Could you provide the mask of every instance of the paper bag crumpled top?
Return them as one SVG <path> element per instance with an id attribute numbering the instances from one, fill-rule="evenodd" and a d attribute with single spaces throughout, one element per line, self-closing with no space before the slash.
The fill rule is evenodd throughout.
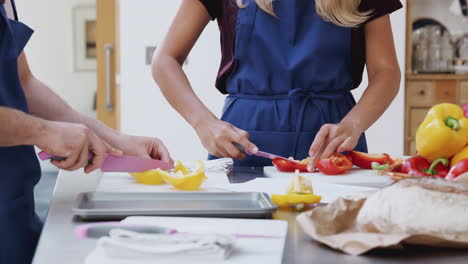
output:
<path id="1" fill-rule="evenodd" d="M 325 207 L 318 207 L 297 217 L 298 222 L 307 235 L 322 243 L 351 255 L 360 255 L 372 249 L 399 246 L 406 244 L 422 245 L 436 247 L 468 247 L 468 186 L 438 179 L 426 178 L 418 179 L 406 179 L 364 197 L 347 199 L 341 198 L 336 200 Z"/>

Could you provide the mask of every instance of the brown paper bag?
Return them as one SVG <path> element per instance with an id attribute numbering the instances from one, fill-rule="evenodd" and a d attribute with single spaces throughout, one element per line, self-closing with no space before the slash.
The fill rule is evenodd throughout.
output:
<path id="1" fill-rule="evenodd" d="M 441 180 L 427 179 L 407 179 L 365 197 L 351 199 L 339 198 L 325 207 L 318 207 L 297 217 L 298 222 L 306 234 L 320 242 L 351 255 L 359 255 L 375 248 L 383 248 L 399 246 L 406 244 L 422 245 L 436 247 L 468 247 L 468 208 L 464 209 L 460 202 L 468 205 L 468 195 L 464 194 L 465 186 L 454 190 L 453 183 L 447 184 Z M 445 214 L 453 208 L 453 214 L 445 216 L 446 222 L 442 224 L 432 221 L 439 221 L 442 216 L 438 214 L 437 208 L 442 206 Z M 405 197 L 412 201 L 404 201 Z M 454 201 L 458 204 L 449 204 Z M 408 208 L 400 208 L 404 205 Z M 401 213 L 405 215 L 394 215 Z M 447 188 L 452 190 L 447 192 Z"/>

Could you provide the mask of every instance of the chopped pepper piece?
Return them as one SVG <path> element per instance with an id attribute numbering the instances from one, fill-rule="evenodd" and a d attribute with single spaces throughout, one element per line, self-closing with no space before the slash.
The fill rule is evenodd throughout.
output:
<path id="1" fill-rule="evenodd" d="M 273 195 L 271 196 L 272 200 L 277 206 L 282 207 L 288 207 L 292 205 L 302 204 L 304 205 L 318 203 L 321 201 L 321 196 L 319 196 L 312 194 L 287 194 L 285 195 Z"/>
<path id="2" fill-rule="evenodd" d="M 351 160 L 348 156 L 337 153 L 334 153 L 330 158 L 318 160 L 316 164 L 316 166 L 320 172 L 321 172 L 328 175 L 337 175 L 345 172 L 352 168 L 353 165 Z"/>
<path id="3" fill-rule="evenodd" d="M 448 159 L 461 150 L 468 142 L 468 119 L 465 118 L 463 110 L 458 106 L 454 104 L 442 103 L 431 108 L 424 120 L 419 127 L 416 133 L 416 147 L 418 154 L 425 158 L 430 162 L 432 162 L 441 157 Z"/>
<path id="4" fill-rule="evenodd" d="M 205 169 L 204 165 L 202 161 L 197 161 L 197 168 L 191 172 L 180 163 L 178 161 L 179 166 L 175 169 L 174 173 L 169 172 L 158 169 L 157 171 L 161 176 L 164 180 L 164 181 L 178 189 L 182 190 L 191 191 L 199 189 L 201 185 L 206 178 L 205 173 Z"/>
<path id="5" fill-rule="evenodd" d="M 450 170 L 447 176 L 446 177 L 447 180 L 455 180 L 455 179 L 463 174 L 468 173 L 468 158 L 464 158 L 466 159 L 463 159 L 454 165 Z"/>
<path id="6" fill-rule="evenodd" d="M 278 206 L 284 208 L 284 207 L 295 206 L 297 211 L 302 211 L 305 205 L 316 203 L 319 203 L 321 200 L 321 196 L 314 195 L 312 185 L 310 179 L 307 178 L 299 174 L 299 170 L 296 170 L 295 175 L 287 189 L 287 194 L 283 195 L 275 195 L 277 194 L 271 196 L 272 201 Z"/>
<path id="7" fill-rule="evenodd" d="M 401 172 L 404 173 L 415 176 L 434 176 L 443 178 L 447 175 L 449 171 L 448 160 L 444 158 L 440 158 L 431 163 L 426 159 L 420 156 L 416 156 L 408 159 L 404 162 L 402 167 Z"/>
<path id="8" fill-rule="evenodd" d="M 159 173 L 158 174 L 157 170 L 150 170 L 145 172 L 139 173 L 130 173 L 131 176 L 138 182 L 142 184 L 149 185 L 160 185 L 165 183 L 163 179 Z"/>
<path id="9" fill-rule="evenodd" d="M 302 161 L 298 163 L 293 160 L 288 160 L 280 158 L 276 158 L 272 160 L 273 164 L 279 171 L 284 172 L 296 172 L 294 171 L 298 170 L 301 172 L 308 172 L 307 167 L 308 163 L 303 163 Z"/>
<path id="10" fill-rule="evenodd" d="M 350 151 L 350 155 L 352 159 L 352 163 L 357 166 L 363 169 L 372 169 L 372 163 L 377 163 L 381 165 L 387 164 L 388 163 L 389 165 L 393 164 L 393 161 L 389 155 L 385 153 L 381 154 L 370 154 L 362 152 L 356 151 Z"/>

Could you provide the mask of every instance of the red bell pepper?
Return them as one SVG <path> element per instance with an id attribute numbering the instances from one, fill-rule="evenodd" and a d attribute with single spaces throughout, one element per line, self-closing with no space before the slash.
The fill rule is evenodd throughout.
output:
<path id="1" fill-rule="evenodd" d="M 335 153 L 329 158 L 325 159 L 321 159 L 316 162 L 316 166 L 319 171 L 325 174 L 330 175 L 337 175 L 345 172 L 352 168 L 353 165 L 350 157 L 346 155 L 338 154 L 340 153 Z"/>
<path id="2" fill-rule="evenodd" d="M 392 159 L 389 155 L 385 153 L 381 154 L 370 154 L 362 152 L 356 151 L 350 151 L 350 155 L 352 159 L 352 163 L 357 166 L 363 169 L 372 169 L 372 163 L 378 163 L 379 165 L 383 165 L 387 164 L 391 165 L 394 163 Z"/>
<path id="3" fill-rule="evenodd" d="M 284 172 L 294 172 L 297 170 L 299 170 L 301 172 L 308 172 L 307 168 L 308 164 L 297 163 L 293 161 L 288 160 L 279 158 L 275 158 L 274 160 L 273 158 L 273 164 L 279 171 Z"/>
<path id="4" fill-rule="evenodd" d="M 447 180 L 454 180 L 461 175 L 465 173 L 468 173 L 468 159 L 463 159 L 454 165 L 450 170 L 447 176 L 446 177 Z"/>
<path id="5" fill-rule="evenodd" d="M 424 158 L 420 156 L 415 156 L 408 159 L 404 162 L 402 167 L 401 172 L 415 176 L 434 176 L 442 178 L 445 178 L 448 173 L 450 169 L 448 159 L 442 158 L 435 160 L 432 164 Z"/>

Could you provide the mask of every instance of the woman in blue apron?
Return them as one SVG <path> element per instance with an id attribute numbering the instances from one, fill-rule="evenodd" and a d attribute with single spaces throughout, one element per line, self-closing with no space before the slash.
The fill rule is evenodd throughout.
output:
<path id="1" fill-rule="evenodd" d="M 176 109 L 196 130 L 204 145 L 211 154 L 210 158 L 221 157 L 244 158 L 231 142 L 237 142 L 254 152 L 258 149 L 287 157 L 301 159 L 311 156 L 312 160 L 309 168 L 313 169 L 314 160 L 330 156 L 335 151 L 357 150 L 367 151 L 364 131 L 381 116 L 398 92 L 400 75 L 395 53 L 388 14 L 402 7 L 399 0 L 277 0 L 273 1 L 265 0 L 184 0 L 177 16 L 153 64 L 154 77 L 168 100 Z M 221 92 L 228 94 L 220 121 L 197 99 L 180 66 L 210 18 L 218 20 L 221 34 L 222 61 L 216 85 Z M 350 90 L 359 86 L 366 62 L 371 83 L 357 106 Z M 234 162 L 239 166 L 270 166 L 272 161 L 250 156 Z"/>

